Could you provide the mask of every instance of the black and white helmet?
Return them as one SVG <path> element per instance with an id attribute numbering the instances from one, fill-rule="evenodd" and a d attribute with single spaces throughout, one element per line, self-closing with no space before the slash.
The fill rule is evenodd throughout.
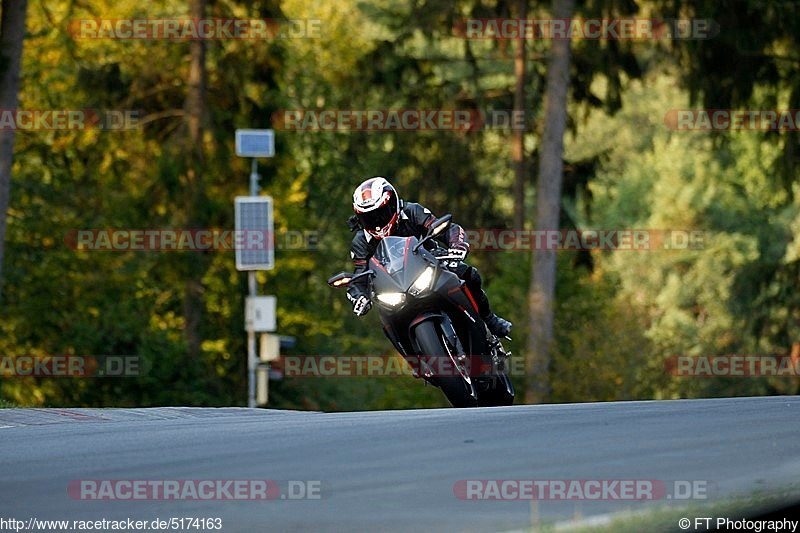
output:
<path id="1" fill-rule="evenodd" d="M 400 200 L 394 187 L 383 177 L 376 176 L 368 179 L 361 183 L 355 190 L 353 196 L 353 209 L 365 231 L 374 237 L 379 239 L 391 235 L 397 222 L 400 211 Z"/>

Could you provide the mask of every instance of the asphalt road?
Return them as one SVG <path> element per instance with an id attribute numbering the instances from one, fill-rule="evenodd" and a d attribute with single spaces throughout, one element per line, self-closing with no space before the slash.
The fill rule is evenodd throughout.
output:
<path id="1" fill-rule="evenodd" d="M 457 498 L 460 480 L 512 479 L 561 480 L 651 480 L 673 494 L 675 480 L 697 482 L 706 487 L 708 501 L 733 495 L 780 488 L 800 479 L 800 397 L 751 398 L 527 406 L 459 410 L 449 409 L 328 414 L 228 408 L 218 409 L 165 408 L 153 409 L 0 409 L 0 518 L 89 520 L 129 518 L 147 520 L 186 517 L 222 518 L 222 531 L 385 531 L 389 530 L 502 531 L 526 528 L 538 521 L 544 523 L 675 503 L 675 499 L 586 501 L 474 501 Z M 281 495 L 268 491 L 272 499 L 251 501 L 211 500 L 203 501 L 139 500 L 95 501 L 80 499 L 80 491 L 67 491 L 78 480 L 253 480 L 273 480 Z M 319 492 L 319 499 L 288 499 L 291 481 L 311 481 L 306 489 Z M 482 485 L 479 494 L 489 494 L 489 485 Z"/>

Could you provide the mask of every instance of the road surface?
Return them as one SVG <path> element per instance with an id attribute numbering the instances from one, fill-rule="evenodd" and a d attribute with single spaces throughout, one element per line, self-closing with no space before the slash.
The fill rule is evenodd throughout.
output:
<path id="1" fill-rule="evenodd" d="M 221 519 L 223 531 L 393 531 L 398 530 L 503 531 L 529 528 L 532 523 L 552 523 L 620 511 L 674 504 L 675 482 L 698 482 L 710 501 L 759 489 L 774 490 L 800 479 L 800 397 L 719 399 L 522 406 L 460 410 L 450 409 L 341 413 L 317 413 L 235 408 L 73 409 L 0 409 L 0 517 L 83 520 L 162 519 L 196 517 Z M 668 491 L 656 500 L 508 501 L 462 499 L 466 480 L 509 480 L 634 480 L 654 482 Z M 85 480 L 235 480 L 270 480 L 267 500 L 86 500 L 94 493 L 81 493 L 75 484 Z M 472 485 L 471 495 L 491 495 L 490 484 Z M 290 499 L 303 488 L 318 498 Z M 127 495 L 115 481 L 115 498 Z"/>

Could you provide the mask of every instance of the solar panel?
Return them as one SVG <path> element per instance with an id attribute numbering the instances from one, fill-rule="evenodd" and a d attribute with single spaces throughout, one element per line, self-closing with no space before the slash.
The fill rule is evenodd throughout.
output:
<path id="1" fill-rule="evenodd" d="M 240 196 L 235 198 L 235 244 L 236 266 L 237 270 L 271 270 L 274 266 L 274 243 L 273 220 L 272 198 L 268 196 Z"/>
<path id="2" fill-rule="evenodd" d="M 236 155 L 242 157 L 251 157 L 255 158 L 262 157 L 274 157 L 274 130 L 268 129 L 263 130 L 247 129 L 237 129 L 235 135 Z"/>

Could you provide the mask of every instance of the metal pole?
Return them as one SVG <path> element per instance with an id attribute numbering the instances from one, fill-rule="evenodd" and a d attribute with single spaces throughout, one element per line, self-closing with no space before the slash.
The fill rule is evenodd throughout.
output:
<path id="1" fill-rule="evenodd" d="M 254 157 L 251 161 L 250 187 L 250 196 L 257 196 L 259 193 L 259 187 L 258 182 L 259 178 L 257 166 L 257 161 Z"/>
<path id="2" fill-rule="evenodd" d="M 252 408 L 256 407 L 256 367 L 257 363 L 256 348 L 256 335 L 252 326 L 247 330 L 248 368 L 248 407 Z M 250 196 L 257 196 L 259 193 L 257 161 L 254 157 L 251 164 L 250 185 Z M 254 297 L 257 295 L 257 280 L 255 271 L 248 271 L 248 280 L 249 296 Z"/>
<path id="3" fill-rule="evenodd" d="M 255 390 L 255 365 L 254 361 L 255 357 L 255 333 L 252 331 L 248 331 L 248 403 L 248 407 L 252 408 L 256 407 Z"/>

